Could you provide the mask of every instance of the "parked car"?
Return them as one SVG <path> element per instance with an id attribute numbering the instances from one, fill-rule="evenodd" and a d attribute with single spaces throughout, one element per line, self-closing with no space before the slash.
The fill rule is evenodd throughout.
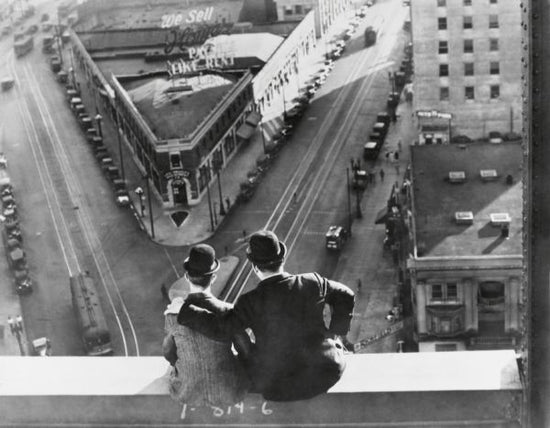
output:
<path id="1" fill-rule="evenodd" d="M 503 139 L 501 133 L 496 131 L 492 131 L 490 132 L 489 133 L 489 142 L 494 144 L 498 144 L 503 142 Z"/>
<path id="2" fill-rule="evenodd" d="M 454 144 L 461 144 L 470 143 L 474 141 L 469 137 L 465 135 L 456 135 L 451 137 L 451 141 L 450 142 Z"/>
<path id="3" fill-rule="evenodd" d="M 32 347 L 33 355 L 38 356 L 51 356 L 52 354 L 51 349 L 51 345 L 50 340 L 46 337 L 42 337 L 36 339 L 32 341 Z"/>

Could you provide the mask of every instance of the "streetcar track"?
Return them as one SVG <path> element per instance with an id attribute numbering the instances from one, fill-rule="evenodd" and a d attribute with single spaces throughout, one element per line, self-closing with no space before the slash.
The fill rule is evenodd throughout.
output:
<path id="1" fill-rule="evenodd" d="M 24 69 L 26 75 L 30 77 L 36 90 L 33 96 L 42 118 L 53 149 L 63 172 L 63 179 L 67 184 L 73 205 L 79 207 L 76 215 L 96 266 L 102 283 L 120 328 L 126 356 L 128 353 L 128 344 L 116 306 L 111 294 L 111 290 L 115 293 L 131 333 L 135 347 L 136 355 L 139 356 L 139 345 L 131 317 L 123 299 L 101 242 L 83 198 L 84 193 L 80 181 L 74 172 L 65 148 L 61 142 L 58 132 L 36 78 L 26 63 Z M 113 290 L 108 289 L 110 283 Z"/>
<path id="2" fill-rule="evenodd" d="M 24 80 L 31 90 L 24 90 L 25 86 L 17 72 L 16 66 L 12 58 L 9 67 L 17 84 L 18 99 L 17 103 L 32 151 L 57 237 L 69 275 L 82 270 L 74 245 L 74 232 L 80 233 L 84 238 L 94 260 L 116 321 L 122 338 L 125 356 L 129 355 L 125 331 L 122 325 L 118 310 L 107 285 L 108 281 L 104 272 L 107 271 L 125 316 L 135 343 L 136 355 L 139 355 L 139 346 L 131 318 L 123 300 L 96 232 L 86 209 L 81 208 L 86 206 L 77 202 L 81 199 L 83 194 L 81 186 L 72 169 L 46 102 L 40 88 L 40 84 L 27 64 L 21 64 L 25 76 Z M 41 124 L 44 129 L 53 152 L 49 153 L 43 150 L 37 124 L 33 120 L 32 109 L 28 99 L 23 96 L 24 93 L 30 93 L 41 118 Z M 72 202 L 72 207 L 64 207 L 59 200 L 65 191 L 68 200 Z M 52 168 L 48 166 L 51 161 L 60 168 Z M 78 224 L 70 220 L 70 216 L 75 216 Z M 75 206 L 81 209 L 75 210 Z"/>
<path id="3" fill-rule="evenodd" d="M 349 122 L 359 116 L 360 111 L 356 107 L 359 102 L 364 102 L 355 96 L 352 103 L 345 115 L 344 123 L 339 127 L 335 138 L 330 138 L 333 142 L 329 147 L 323 159 L 323 164 L 318 170 L 314 181 L 309 177 L 308 172 L 311 168 L 314 160 L 319 154 L 318 152 L 327 138 L 326 131 L 331 128 L 338 115 L 342 113 L 343 104 L 353 90 L 354 84 L 349 84 L 359 76 L 370 57 L 368 54 L 362 57 L 359 63 L 349 75 L 343 85 L 346 89 L 340 91 L 318 131 L 313 139 L 314 143 L 310 145 L 302 162 L 307 167 L 296 169 L 288 185 L 264 227 L 266 229 L 275 230 L 287 214 L 287 210 L 292 202 L 292 193 L 307 188 L 306 199 L 300 206 L 298 212 L 294 214 L 294 218 L 289 229 L 283 238 L 285 242 L 289 242 L 288 247 L 288 255 L 291 252 L 304 225 L 307 220 L 336 160 L 335 151 L 338 155 L 345 145 L 338 143 L 342 137 L 346 140 L 351 132 L 351 127 L 345 127 Z M 228 290 L 224 292 L 223 299 L 232 302 L 239 296 L 249 280 L 252 273 L 252 269 L 248 262 L 244 261 Z M 366 89 L 374 84 L 376 76 L 380 70 L 368 73 L 361 84 L 358 93 L 364 93 Z M 383 46 L 378 46 L 377 52 L 388 52 L 389 39 L 385 38 Z M 375 62 L 379 63 L 384 58 L 377 58 Z M 305 204 L 309 196 L 310 204 Z M 384 59 L 383 63 L 388 63 L 388 59 Z M 300 182 L 307 186 L 299 186 Z M 298 229 L 292 234 L 294 228 Z M 391 49 L 387 55 L 391 55 Z M 240 280 L 244 274 L 244 280 Z"/>

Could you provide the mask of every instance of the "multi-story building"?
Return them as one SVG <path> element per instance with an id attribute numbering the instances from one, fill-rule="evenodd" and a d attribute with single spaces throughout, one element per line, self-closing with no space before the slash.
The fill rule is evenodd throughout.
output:
<path id="1" fill-rule="evenodd" d="M 522 37 L 520 0 L 415 0 L 410 3 L 414 62 L 414 107 L 421 115 L 419 122 L 420 143 L 447 143 L 450 136 L 465 135 L 473 139 L 486 138 L 490 132 L 520 133 L 522 120 L 522 52 L 521 45 Z"/>
<path id="2" fill-rule="evenodd" d="M 407 195 L 406 227 L 409 243 L 407 269 L 411 284 L 415 329 L 420 351 L 501 348 L 511 348 L 515 346 L 523 328 L 522 308 L 527 295 L 522 284 L 523 249 L 522 226 L 522 150 L 520 144 L 511 142 L 502 144 L 478 143 L 467 145 L 412 145 L 410 179 L 404 191 Z"/>
<path id="3" fill-rule="evenodd" d="M 259 23 L 257 27 L 250 21 L 240 22 L 241 15 L 246 15 L 244 0 L 194 0 L 184 4 L 168 0 L 151 3 L 145 0 L 125 0 L 114 7 L 104 0 L 86 2 L 79 9 L 79 22 L 72 33 L 74 64 L 82 69 L 96 106 L 99 100 L 121 131 L 124 141 L 133 155 L 132 159 L 151 184 L 153 192 L 166 208 L 196 205 L 207 192 L 209 185 L 220 176 L 241 143 L 250 139 L 262 117 L 264 103 L 297 79 L 299 65 L 315 44 L 314 16 L 310 11 L 302 21 L 288 23 Z"/>
<path id="4" fill-rule="evenodd" d="M 276 0 L 277 16 L 279 20 L 302 20 L 309 12 L 313 10 L 315 15 L 315 30 L 318 37 L 322 37 L 333 23 L 337 19 L 351 7 L 351 0 Z"/>

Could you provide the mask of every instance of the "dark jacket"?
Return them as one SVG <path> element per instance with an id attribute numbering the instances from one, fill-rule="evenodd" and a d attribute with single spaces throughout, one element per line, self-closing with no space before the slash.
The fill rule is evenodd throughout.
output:
<path id="1" fill-rule="evenodd" d="M 165 357 L 173 366 L 170 377 L 170 393 L 174 399 L 192 406 L 200 406 L 207 405 L 214 406 L 231 405 L 242 400 L 249 386 L 248 378 L 243 367 L 231 350 L 232 341 L 230 337 L 222 340 L 213 340 L 190 327 L 171 321 L 177 315 L 167 315 L 166 323 L 168 328 L 168 333 L 163 343 L 163 350 Z M 196 312 L 204 312 L 221 314 L 231 309 L 232 305 L 219 300 L 211 295 L 203 293 L 189 294 L 180 311 L 191 315 Z"/>
<path id="2" fill-rule="evenodd" d="M 306 399 L 325 392 L 339 380 L 345 367 L 343 345 L 334 335 L 346 335 L 349 330 L 354 304 L 354 293 L 343 284 L 323 278 L 317 274 L 292 275 L 284 273 L 262 280 L 255 289 L 241 296 L 232 310 L 219 315 L 197 311 L 191 317 L 189 311 L 179 312 L 178 322 L 187 324 L 213 338 L 227 336 L 245 328 L 251 328 L 256 340 L 249 371 L 256 391 L 262 393 L 267 400 L 284 401 Z M 331 308 L 330 324 L 326 327 L 323 312 L 326 304 Z"/>

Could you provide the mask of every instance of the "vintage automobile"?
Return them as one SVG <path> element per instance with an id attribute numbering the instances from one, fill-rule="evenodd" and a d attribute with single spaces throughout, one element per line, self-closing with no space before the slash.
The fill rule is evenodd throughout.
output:
<path id="1" fill-rule="evenodd" d="M 348 238 L 348 233 L 346 229 L 341 226 L 331 225 L 325 235 L 326 239 L 325 245 L 327 249 L 332 250 L 341 250 Z"/>

